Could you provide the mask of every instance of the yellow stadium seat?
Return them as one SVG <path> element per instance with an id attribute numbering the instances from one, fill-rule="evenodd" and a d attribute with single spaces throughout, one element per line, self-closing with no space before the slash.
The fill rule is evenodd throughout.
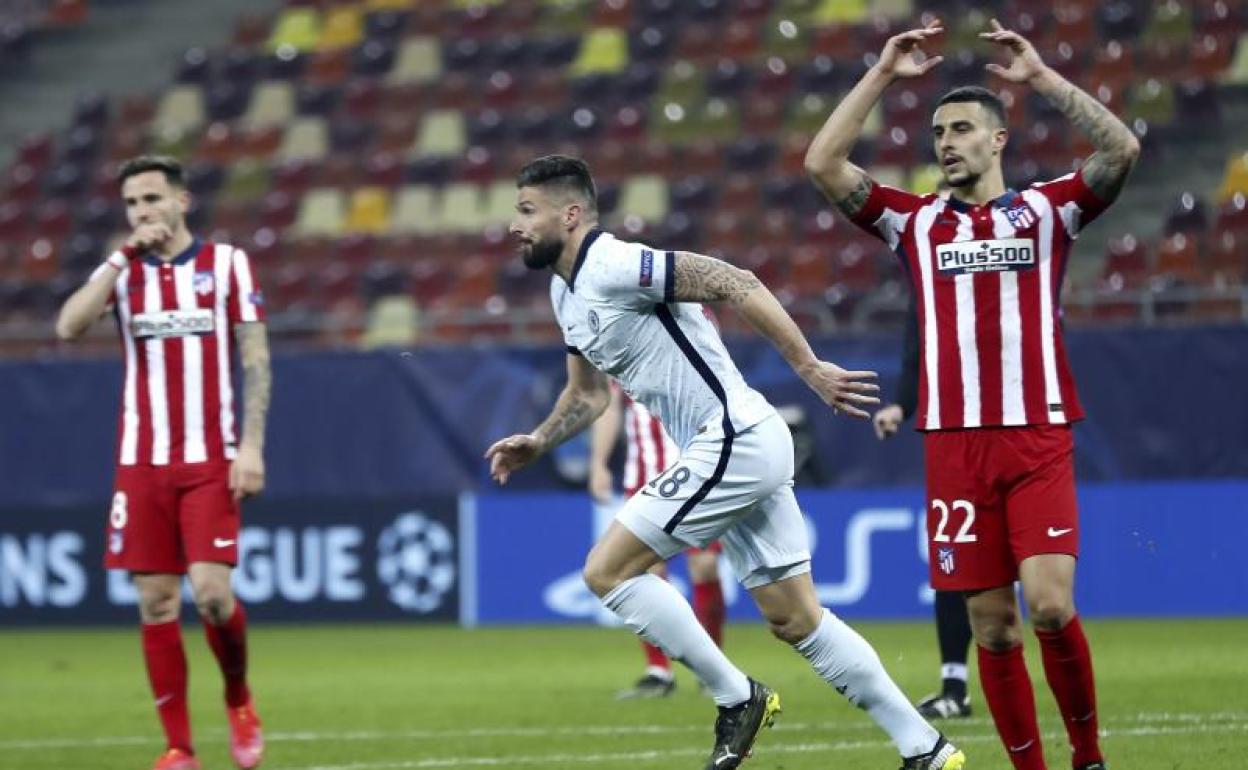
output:
<path id="1" fill-rule="evenodd" d="M 1237 193 L 1248 195 L 1248 150 L 1231 158 L 1228 162 L 1222 183 L 1219 188 L 1217 198 L 1219 202 L 1226 201 Z"/>
<path id="2" fill-rule="evenodd" d="M 417 36 L 405 40 L 399 48 L 394 65 L 386 77 L 386 83 L 393 85 L 401 85 L 417 83 L 428 83 L 436 80 L 442 75 L 442 58 L 439 41 L 435 38 L 426 36 Z"/>
<path id="3" fill-rule="evenodd" d="M 1153 14 L 1142 36 L 1145 41 L 1155 42 L 1188 43 L 1193 37 L 1193 27 L 1191 10 L 1179 2 L 1156 2 Z"/>
<path id="4" fill-rule="evenodd" d="M 295 234 L 306 236 L 338 236 L 344 232 L 344 209 L 342 192 L 335 188 L 315 188 L 306 193 L 301 201 L 293 228 Z"/>
<path id="5" fill-rule="evenodd" d="M 345 231 L 350 232 L 380 234 L 386 231 L 389 220 L 389 193 L 384 187 L 361 187 L 352 194 L 345 223 Z"/>
<path id="6" fill-rule="evenodd" d="M 817 24 L 840 23 L 857 23 L 867 20 L 870 10 L 868 0 L 820 0 L 812 15 L 812 20 Z"/>
<path id="7" fill-rule="evenodd" d="M 204 123 L 205 117 L 203 94 L 200 88 L 194 85 L 179 85 L 168 90 L 158 106 L 152 122 L 153 131 L 157 134 L 172 138 L 179 137 L 198 128 Z"/>
<path id="8" fill-rule="evenodd" d="M 286 124 L 295 114 L 295 100 L 293 87 L 287 81 L 266 81 L 258 84 L 253 92 L 248 108 L 241 119 L 243 125 L 249 128 Z"/>
<path id="9" fill-rule="evenodd" d="M 362 41 L 364 34 L 364 26 L 363 13 L 359 7 L 349 6 L 335 6 L 328 10 L 322 24 L 320 36 L 317 43 L 317 50 L 331 50 L 356 46 Z"/>
<path id="10" fill-rule="evenodd" d="M 675 102 L 686 105 L 702 98 L 704 91 L 704 82 L 703 73 L 691 62 L 687 60 L 679 60 L 664 72 L 662 80 L 656 93 L 656 99 Z"/>
<path id="11" fill-rule="evenodd" d="M 503 0 L 453 0 L 453 7 L 460 10 L 466 10 L 474 6 L 495 6 L 502 5 Z"/>
<path id="12" fill-rule="evenodd" d="M 624 182 L 616 210 L 616 216 L 636 216 L 647 222 L 656 222 L 662 220 L 669 212 L 668 187 L 664 178 L 658 175 L 642 175 L 629 178 Z"/>
<path id="13" fill-rule="evenodd" d="M 1174 93 L 1171 84 L 1151 79 L 1137 84 L 1131 88 L 1130 102 L 1127 108 L 1127 116 L 1128 120 L 1141 119 L 1154 126 L 1167 126 L 1174 120 Z"/>
<path id="14" fill-rule="evenodd" d="M 433 110 L 426 113 L 408 156 L 427 157 L 457 156 L 463 154 L 467 146 L 463 115 L 457 110 Z"/>
<path id="15" fill-rule="evenodd" d="M 873 15 L 896 20 L 912 19 L 917 17 L 912 0 L 873 0 L 871 11 Z"/>
<path id="16" fill-rule="evenodd" d="M 905 184 L 905 174 L 903 169 L 899 166 L 887 165 L 874 166 L 869 169 L 869 175 L 877 182 L 892 187 L 902 188 Z"/>
<path id="17" fill-rule="evenodd" d="M 389 232 L 393 234 L 408 235 L 431 235 L 437 233 L 440 228 L 436 191 L 429 185 L 410 185 L 400 189 L 396 195 L 392 205 Z"/>
<path id="18" fill-rule="evenodd" d="M 392 295 L 379 298 L 368 310 L 365 332 L 359 341 L 363 349 L 374 349 L 386 347 L 405 347 L 415 344 L 419 336 L 420 314 L 414 299 L 405 295 Z"/>
<path id="19" fill-rule="evenodd" d="M 924 164 L 913 168 L 907 188 L 915 194 L 922 195 L 936 192 L 944 179 L 939 166 L 935 164 Z"/>
<path id="20" fill-rule="evenodd" d="M 366 0 L 364 8 L 370 12 L 395 10 L 399 11 L 413 9 L 417 4 L 418 0 Z"/>
<path id="21" fill-rule="evenodd" d="M 581 76 L 593 73 L 617 73 L 627 67 L 629 59 L 626 34 L 624 30 L 612 27 L 593 29 L 584 37 L 577 57 L 570 66 L 570 75 Z"/>
<path id="22" fill-rule="evenodd" d="M 274 24 L 267 46 L 271 52 L 283 48 L 292 48 L 298 51 L 309 51 L 315 48 L 321 35 L 321 16 L 316 9 L 304 7 L 286 9 L 281 12 Z"/>
<path id="23" fill-rule="evenodd" d="M 327 127 L 324 120 L 318 117 L 305 117 L 292 120 L 284 134 L 282 143 L 277 152 L 278 159 L 283 160 L 299 159 L 314 160 L 323 159 L 328 153 L 328 144 Z"/>
<path id="24" fill-rule="evenodd" d="M 469 234 L 482 231 L 488 224 L 480 186 L 470 183 L 459 182 L 448 184 L 443 191 L 440 216 L 442 229 L 447 232 Z"/>

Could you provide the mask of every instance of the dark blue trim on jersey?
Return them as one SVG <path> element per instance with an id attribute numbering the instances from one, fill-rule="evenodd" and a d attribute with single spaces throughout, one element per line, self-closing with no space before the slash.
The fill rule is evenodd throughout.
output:
<path id="1" fill-rule="evenodd" d="M 674 264 L 675 254 L 671 251 L 665 252 L 664 295 L 664 302 L 670 304 L 675 302 L 674 291 Z"/>
<path id="2" fill-rule="evenodd" d="M 165 264 L 181 265 L 190 261 L 195 258 L 203 247 L 203 243 L 197 238 L 193 238 L 189 247 L 167 263 L 154 254 L 148 253 L 144 258 L 144 263 L 154 266 L 158 266 Z"/>
<path id="3" fill-rule="evenodd" d="M 702 502 L 710 492 L 722 479 L 730 458 L 735 434 L 728 408 L 726 393 L 722 384 L 679 326 L 670 308 L 666 305 L 657 305 L 655 311 L 656 315 L 682 352 L 720 402 L 723 409 L 722 425 L 724 437 L 718 462 L 712 474 L 702 485 L 677 511 L 664 527 L 666 533 L 671 534 L 692 509 Z"/>
<path id="4" fill-rule="evenodd" d="M 1020 194 L 1016 191 L 1008 187 L 1005 192 L 987 203 L 989 205 L 1005 208 L 1014 202 L 1015 198 Z M 958 212 L 965 213 L 985 204 L 974 204 L 960 200 L 951 195 L 946 201 L 949 206 Z"/>
<path id="5" fill-rule="evenodd" d="M 592 245 L 603 232 L 600 228 L 595 227 L 586 233 L 578 250 L 577 257 L 572 269 L 568 282 L 569 289 L 574 292 L 575 288 L 575 280 L 586 259 L 589 249 Z"/>
<path id="6" fill-rule="evenodd" d="M 577 348 L 573 346 L 569 345 L 565 345 L 565 349 L 568 354 L 573 355 L 579 356 L 583 356 L 582 352 Z"/>

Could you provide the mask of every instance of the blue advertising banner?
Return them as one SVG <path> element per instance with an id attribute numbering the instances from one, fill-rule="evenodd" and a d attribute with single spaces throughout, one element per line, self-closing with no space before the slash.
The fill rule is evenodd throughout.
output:
<path id="1" fill-rule="evenodd" d="M 1091 616 L 1227 615 L 1248 614 L 1248 562 L 1240 557 L 1248 536 L 1248 482 L 1177 482 L 1128 484 L 1083 484 L 1080 489 L 1082 554 L 1078 570 L 1077 602 L 1082 613 Z M 597 602 L 582 585 L 579 572 L 595 531 L 594 514 L 587 495 L 576 493 L 490 493 L 476 500 L 477 620 L 481 623 L 603 621 Z M 907 619 L 931 617 L 932 592 L 928 588 L 922 489 L 912 488 L 797 491 L 814 541 L 813 574 L 823 603 L 849 618 Z M 758 618 L 750 598 L 734 585 L 726 562 L 722 564 L 731 619 Z M 680 564 L 673 568 L 677 587 L 686 587 Z"/>
<path id="2" fill-rule="evenodd" d="M 244 506 L 244 526 L 239 536 L 240 558 L 232 584 L 251 617 L 261 620 L 372 620 L 457 621 L 460 615 L 460 594 L 473 583 L 462 580 L 459 504 L 453 497 L 417 500 L 379 501 L 251 502 Z M 126 573 L 102 568 L 106 508 L 41 508 L 36 515 L 17 509 L 0 510 L 0 625 L 118 623 L 135 622 L 137 596 Z"/>

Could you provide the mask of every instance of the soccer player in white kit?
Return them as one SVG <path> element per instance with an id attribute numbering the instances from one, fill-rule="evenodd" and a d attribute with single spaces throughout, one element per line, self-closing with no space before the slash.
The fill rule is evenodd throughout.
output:
<path id="1" fill-rule="evenodd" d="M 698 622 L 689 604 L 671 585 L 645 570 L 690 546 L 702 547 L 719 538 L 737 577 L 750 592 L 774 634 L 794 647 L 830 685 L 867 713 L 889 734 L 903 758 L 903 770 L 961 770 L 966 757 L 923 719 L 889 677 L 869 643 L 819 604 L 811 576 L 807 530 L 792 491 L 793 445 L 787 426 L 768 402 L 745 383 L 698 302 L 723 302 L 731 305 L 772 342 L 801 378 L 836 412 L 867 419 L 863 408 L 877 403 L 873 372 L 852 372 L 817 359 L 798 327 L 770 292 L 753 274 L 712 258 L 686 252 L 661 251 L 619 240 L 598 228 L 595 187 L 586 164 L 577 159 L 549 155 L 526 164 L 517 178 L 517 215 L 510 228 L 530 269 L 552 269 L 551 298 L 568 350 L 568 381 L 548 418 L 530 433 L 505 437 L 486 450 L 493 478 L 502 485 L 514 472 L 587 427 L 604 409 L 610 397 L 607 374 L 658 417 L 681 452 L 679 459 L 630 499 L 588 556 L 583 575 L 589 588 L 634 631 L 691 669 L 707 687 L 719 708 L 707 770 L 736 769 L 748 754 L 760 729 L 779 712 L 779 695 L 736 668 Z"/>

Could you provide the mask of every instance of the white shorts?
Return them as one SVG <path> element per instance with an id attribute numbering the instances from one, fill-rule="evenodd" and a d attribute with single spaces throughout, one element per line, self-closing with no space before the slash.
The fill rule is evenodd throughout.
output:
<path id="1" fill-rule="evenodd" d="M 792 437 L 780 416 L 772 416 L 727 440 L 721 436 L 695 437 L 673 464 L 628 500 L 615 518 L 666 561 L 689 546 L 702 548 L 719 538 L 737 578 L 748 590 L 809 571 L 810 555 L 807 528 L 792 490 L 794 465 Z"/>

